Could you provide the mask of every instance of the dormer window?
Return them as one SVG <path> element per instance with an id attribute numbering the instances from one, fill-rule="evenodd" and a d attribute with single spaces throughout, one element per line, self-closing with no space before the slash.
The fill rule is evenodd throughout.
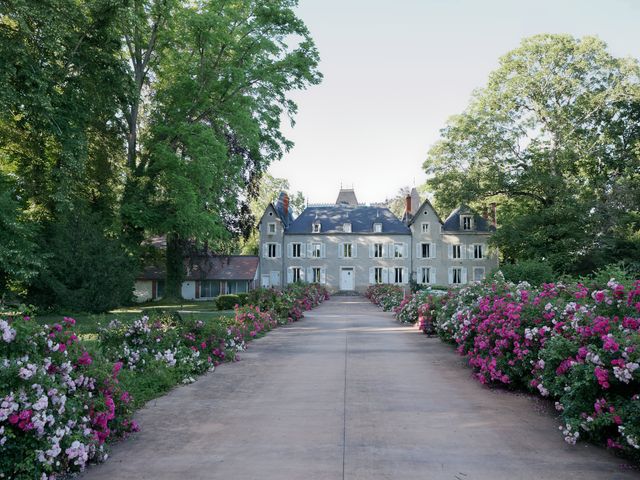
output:
<path id="1" fill-rule="evenodd" d="M 274 223 L 268 223 L 267 228 L 268 234 L 272 235 L 276 233 L 276 224 Z"/>
<path id="2" fill-rule="evenodd" d="M 382 224 L 380 223 L 374 223 L 373 226 L 373 231 L 376 233 L 381 233 L 382 231 Z"/>
<path id="3" fill-rule="evenodd" d="M 319 222 L 315 222 L 312 227 L 312 232 L 315 233 L 320 233 L 321 229 L 321 225 Z"/>
<path id="4" fill-rule="evenodd" d="M 347 233 L 351 233 L 352 232 L 352 228 L 351 223 L 344 223 L 343 226 L 343 231 Z"/>
<path id="5" fill-rule="evenodd" d="M 465 216 L 461 216 L 461 222 L 462 230 L 468 231 L 473 229 L 473 217 L 469 215 L 463 215 Z"/>

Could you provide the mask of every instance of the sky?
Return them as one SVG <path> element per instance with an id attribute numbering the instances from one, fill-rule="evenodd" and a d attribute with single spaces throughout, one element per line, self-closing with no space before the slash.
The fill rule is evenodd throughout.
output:
<path id="1" fill-rule="evenodd" d="M 518 46 L 522 38 L 541 33 L 568 33 L 575 36 L 594 35 L 605 41 L 614 56 L 640 58 L 640 0 L 367 0 L 300 0 L 297 12 L 311 32 L 321 55 L 320 70 L 324 76 L 322 84 L 291 94 L 299 108 L 294 128 L 284 125 L 283 131 L 296 145 L 282 160 L 271 165 L 269 173 L 289 180 L 293 191 L 301 190 L 310 203 L 334 202 L 341 185 L 355 188 L 359 203 L 379 202 L 396 195 L 403 186 L 420 186 L 426 179 L 422 164 L 430 147 L 437 139 L 448 118 L 464 110 L 474 89 L 482 87 L 501 56 Z"/>

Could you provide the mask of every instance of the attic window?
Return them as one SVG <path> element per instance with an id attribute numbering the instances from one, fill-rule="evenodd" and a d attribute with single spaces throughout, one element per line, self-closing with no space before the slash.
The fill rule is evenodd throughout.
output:
<path id="1" fill-rule="evenodd" d="M 320 233 L 321 229 L 321 224 L 318 222 L 317 222 L 312 225 L 312 232 L 315 233 Z"/>
<path id="2" fill-rule="evenodd" d="M 461 222 L 462 230 L 472 230 L 473 227 L 472 216 L 466 215 L 465 216 L 461 216 Z"/>
<path id="3" fill-rule="evenodd" d="M 352 232 L 352 228 L 351 223 L 344 223 L 343 226 L 343 231 L 347 233 L 351 233 Z"/>
<path id="4" fill-rule="evenodd" d="M 382 224 L 380 223 L 374 223 L 373 226 L 373 231 L 376 233 L 381 233 L 382 231 Z"/>
<path id="5" fill-rule="evenodd" d="M 276 224 L 274 223 L 268 223 L 268 234 L 272 234 L 271 235 L 276 233 Z"/>

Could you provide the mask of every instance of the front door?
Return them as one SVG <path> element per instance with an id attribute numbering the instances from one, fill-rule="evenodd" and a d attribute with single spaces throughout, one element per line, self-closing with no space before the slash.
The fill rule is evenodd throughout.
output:
<path id="1" fill-rule="evenodd" d="M 261 287 L 264 288 L 268 288 L 270 285 L 270 275 L 268 274 L 263 274 L 261 277 Z"/>
<path id="2" fill-rule="evenodd" d="M 342 268 L 340 278 L 340 289 L 346 291 L 350 291 L 354 290 L 354 268 Z"/>

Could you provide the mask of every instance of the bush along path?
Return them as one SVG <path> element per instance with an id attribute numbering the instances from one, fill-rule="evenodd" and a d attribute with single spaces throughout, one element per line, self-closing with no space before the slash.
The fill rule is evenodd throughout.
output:
<path id="1" fill-rule="evenodd" d="M 301 319 L 304 311 L 313 308 L 329 297 L 322 286 L 299 284 L 282 291 L 256 290 L 247 295 L 247 305 L 235 307 L 235 315 L 205 322 L 197 320 L 180 321 L 174 316 L 163 314 L 150 318 L 145 316 L 128 324 L 114 321 L 98 332 L 97 339 L 81 340 L 74 332 L 75 320 L 68 318 L 50 326 L 41 326 L 27 316 L 0 319 L 0 478 L 52 480 L 66 474 L 83 470 L 88 463 L 107 459 L 107 443 L 127 436 L 140 428 L 132 418 L 134 411 L 148 401 L 178 384 L 194 382 L 196 376 L 212 370 L 221 362 L 237 360 L 237 354 L 246 348 L 246 343 L 276 327 Z"/>
<path id="2" fill-rule="evenodd" d="M 554 400 L 562 422 L 559 428 L 566 442 L 573 444 L 583 439 L 602 445 L 640 462 L 640 280 L 623 284 L 612 279 L 605 285 L 596 285 L 552 283 L 534 289 L 526 283 L 515 284 L 506 282 L 498 276 L 494 280 L 468 286 L 439 296 L 430 292 L 419 292 L 401 300 L 390 307 L 401 321 L 418 324 L 421 330 L 431 325 L 443 341 L 456 345 L 459 353 L 467 358 L 476 378 L 482 383 L 529 390 Z M 384 305 L 389 299 L 388 288 L 373 286 L 367 296 Z"/>

